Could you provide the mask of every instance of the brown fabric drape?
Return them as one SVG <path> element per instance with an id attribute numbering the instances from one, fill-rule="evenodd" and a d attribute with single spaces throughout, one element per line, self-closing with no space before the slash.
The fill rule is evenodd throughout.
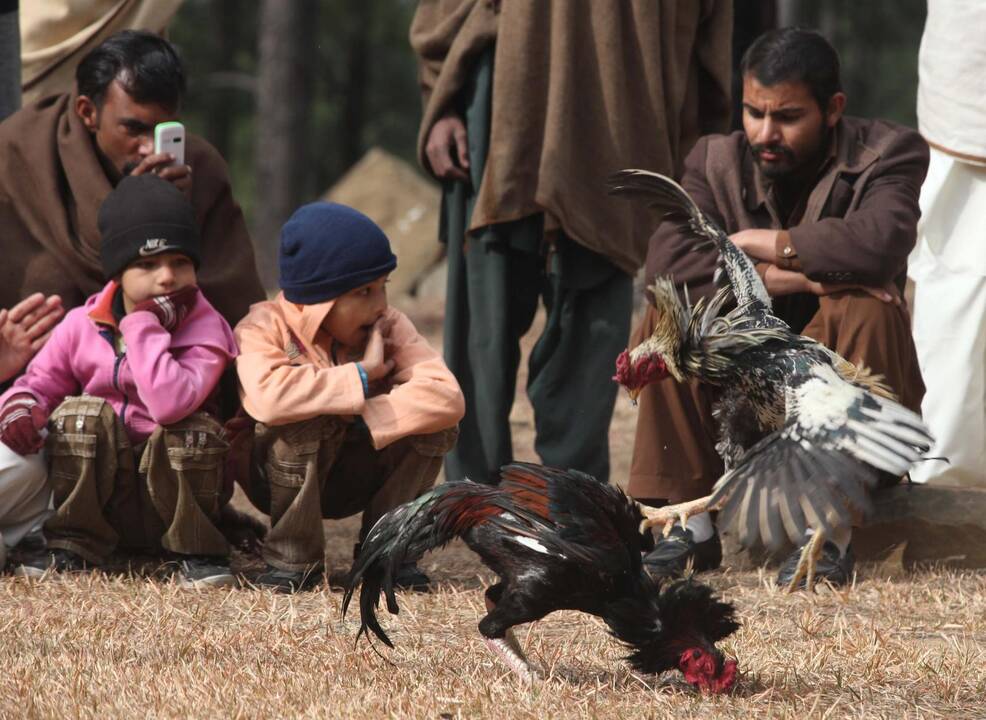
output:
<path id="1" fill-rule="evenodd" d="M 20 18 L 23 101 L 27 104 L 48 96 L 69 92 L 74 84 L 76 66 L 85 55 L 108 37 L 124 29 L 140 29 L 163 35 L 184 0 L 25 0 L 20 3 Z"/>
<path id="2" fill-rule="evenodd" d="M 98 257 L 100 239 L 97 224 L 98 208 L 113 186 L 98 157 L 92 138 L 74 110 L 74 95 L 63 94 L 27 106 L 0 125 L 0 246 L 3 250 L 3 261 L 0 265 L 0 307 L 9 307 L 34 291 L 59 294 L 68 308 L 80 305 L 87 296 L 99 290 L 104 284 Z M 198 281 L 208 299 L 232 326 L 244 315 L 250 304 L 264 298 L 255 265 L 253 250 L 241 209 L 233 198 L 225 162 L 212 146 L 190 133 L 185 158 L 193 170 L 191 198 L 200 227 L 202 247 Z"/>
<path id="3" fill-rule="evenodd" d="M 426 169 L 424 145 L 433 122 L 454 108 L 456 94 L 466 79 L 470 62 L 480 50 L 495 41 L 491 133 L 488 156 L 469 230 L 547 212 L 575 242 L 604 255 L 630 275 L 642 264 L 653 222 L 646 209 L 606 196 L 605 181 L 611 173 L 631 166 L 676 174 L 690 145 L 703 133 L 726 129 L 729 117 L 732 5 L 729 1 L 626 0 L 622 2 L 590 2 L 586 0 L 503 0 L 498 5 L 487 0 L 422 0 L 412 26 L 410 39 L 421 60 L 421 82 L 426 104 L 419 139 L 419 158 Z"/>

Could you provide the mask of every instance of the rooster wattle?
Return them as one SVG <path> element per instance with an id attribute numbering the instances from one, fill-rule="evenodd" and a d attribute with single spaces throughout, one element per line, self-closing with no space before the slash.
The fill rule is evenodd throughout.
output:
<path id="1" fill-rule="evenodd" d="M 533 677 L 533 670 L 509 630 L 515 625 L 535 621 L 556 610 L 576 610 L 601 617 L 614 636 L 630 648 L 629 663 L 640 672 L 655 673 L 678 668 L 690 683 L 709 692 L 727 692 L 735 681 L 736 661 L 726 660 L 714 644 L 738 629 L 732 606 L 715 598 L 710 588 L 688 579 L 660 587 L 642 569 L 639 527 L 643 517 L 638 506 L 617 489 L 576 471 L 563 471 L 535 465 L 518 463 L 504 466 L 498 486 L 463 481 L 446 483 L 383 516 L 371 529 L 352 568 L 343 602 L 344 613 L 360 584 L 361 635 L 369 629 L 388 646 L 393 646 L 375 616 L 381 591 L 386 595 L 388 611 L 398 613 L 392 578 L 398 568 L 459 536 L 500 579 L 486 591 L 487 614 L 478 625 L 488 645 L 519 676 Z"/>

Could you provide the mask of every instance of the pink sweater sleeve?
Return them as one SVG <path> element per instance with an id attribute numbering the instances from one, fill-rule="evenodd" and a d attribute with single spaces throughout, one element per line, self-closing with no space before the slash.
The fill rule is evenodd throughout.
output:
<path id="1" fill-rule="evenodd" d="M 0 407 L 12 396 L 26 392 L 34 396 L 48 415 L 68 396 L 79 392 L 80 384 L 78 380 L 72 373 L 72 349 L 79 345 L 77 329 L 79 322 L 78 315 L 85 312 L 79 308 L 74 310 L 56 326 L 50 338 L 30 362 L 25 371 L 0 398 Z"/>
<path id="2" fill-rule="evenodd" d="M 127 346 L 127 359 L 141 400 L 156 423 L 160 425 L 168 425 L 183 419 L 199 409 L 216 387 L 228 361 L 227 356 L 215 349 L 201 346 L 193 346 L 175 351 L 171 349 L 171 335 L 150 312 L 133 312 L 124 317 L 119 327 Z"/>
<path id="3" fill-rule="evenodd" d="M 460 387 L 441 357 L 417 331 L 409 319 L 398 311 L 390 309 L 395 322 L 389 336 L 395 348 L 393 357 L 395 364 L 393 378 L 394 385 L 390 392 L 366 400 L 362 415 L 371 433 L 374 445 L 378 450 L 406 436 L 429 434 L 455 426 L 464 415 L 465 405 Z"/>

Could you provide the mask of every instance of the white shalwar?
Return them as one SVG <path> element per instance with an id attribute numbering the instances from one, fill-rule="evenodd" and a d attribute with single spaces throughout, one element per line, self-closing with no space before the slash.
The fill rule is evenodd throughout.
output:
<path id="1" fill-rule="evenodd" d="M 921 411 L 937 441 L 928 456 L 945 456 L 949 462 L 931 460 L 918 463 L 910 470 L 913 481 L 986 487 L 986 70 L 986 4 L 980 0 L 929 0 L 927 17 L 919 58 L 918 118 L 920 131 L 931 147 L 930 168 L 919 198 L 922 212 L 917 245 L 910 258 L 908 274 L 915 283 L 913 333 L 926 390 Z"/>
<path id="2" fill-rule="evenodd" d="M 22 457 L 0 442 L 0 535 L 5 548 L 14 547 L 25 535 L 39 528 L 51 513 L 51 492 L 47 479 L 46 465 L 43 453 Z"/>

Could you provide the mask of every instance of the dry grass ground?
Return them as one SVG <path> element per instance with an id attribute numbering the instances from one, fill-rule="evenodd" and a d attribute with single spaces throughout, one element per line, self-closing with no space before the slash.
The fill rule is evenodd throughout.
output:
<path id="1" fill-rule="evenodd" d="M 531 686 L 515 679 L 486 651 L 475 625 L 483 613 L 482 587 L 490 576 L 459 543 L 427 557 L 422 564 L 439 585 L 433 593 L 400 595 L 401 615 L 382 617 L 397 647 L 378 656 L 365 641 L 354 646 L 358 617 L 340 618 L 341 593 L 325 587 L 292 598 L 254 590 L 188 592 L 154 576 L 94 575 L 37 582 L 0 578 L 0 717 L 390 717 L 645 718 L 986 717 L 986 575 L 931 571 L 903 574 L 891 565 L 860 567 L 858 585 L 848 591 L 786 596 L 769 586 L 771 572 L 715 573 L 708 580 L 738 608 L 744 627 L 724 645 L 739 661 L 742 674 L 734 694 L 709 699 L 681 686 L 676 677 L 639 677 L 627 671 L 620 648 L 596 618 L 563 612 L 520 630 L 519 639 L 548 679 Z M 358 523 L 351 519 L 328 524 L 327 561 L 333 571 L 346 569 Z M 613 429 L 614 477 L 626 475 L 634 414 L 621 399 Z M 514 417 L 519 456 L 530 457 L 530 412 L 520 405 Z M 421 326 L 435 330 L 434 317 L 423 315 Z M 251 563 L 238 557 L 236 566 L 249 571 Z"/>

